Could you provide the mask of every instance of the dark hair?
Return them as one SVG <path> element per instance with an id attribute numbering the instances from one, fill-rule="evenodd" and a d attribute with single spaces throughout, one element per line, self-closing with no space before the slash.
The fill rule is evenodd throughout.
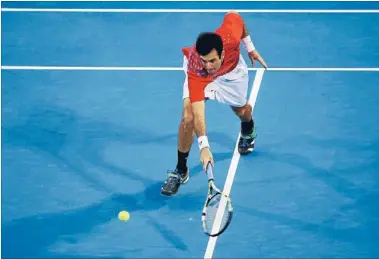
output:
<path id="1" fill-rule="evenodd" d="M 199 35 L 196 42 L 196 51 L 197 51 L 199 55 L 203 56 L 208 55 L 215 48 L 220 58 L 223 50 L 223 43 L 221 38 L 218 34 L 211 32 L 204 32 Z"/>

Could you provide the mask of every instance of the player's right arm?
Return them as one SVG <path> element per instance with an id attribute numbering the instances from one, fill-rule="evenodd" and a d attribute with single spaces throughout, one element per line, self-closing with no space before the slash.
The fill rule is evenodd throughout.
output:
<path id="1" fill-rule="evenodd" d="M 198 139 L 198 143 L 200 152 L 200 160 L 203 166 L 204 172 L 206 169 L 206 167 L 209 162 L 214 166 L 214 162 L 213 157 L 211 152 L 206 130 L 205 109 L 205 96 L 204 91 L 205 87 L 209 82 L 196 77 L 196 76 L 189 74 L 188 77 L 189 89 L 191 105 L 194 121 L 194 130 L 196 135 Z"/>
<path id="2" fill-rule="evenodd" d="M 200 151 L 200 162 L 202 163 L 204 172 L 206 169 L 206 167 L 209 162 L 214 166 L 214 162 L 209 143 L 206 133 L 205 110 L 205 102 L 203 99 L 202 101 L 198 101 L 192 102 L 192 109 L 194 120 L 194 130 L 198 139 L 198 143 Z"/>

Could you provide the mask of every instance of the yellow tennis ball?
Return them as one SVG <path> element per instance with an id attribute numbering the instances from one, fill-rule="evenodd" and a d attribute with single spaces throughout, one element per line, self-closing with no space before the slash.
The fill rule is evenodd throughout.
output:
<path id="1" fill-rule="evenodd" d="M 119 220 L 124 222 L 129 220 L 130 216 L 129 212 L 128 212 L 124 210 L 122 211 L 120 211 L 118 215 Z"/>

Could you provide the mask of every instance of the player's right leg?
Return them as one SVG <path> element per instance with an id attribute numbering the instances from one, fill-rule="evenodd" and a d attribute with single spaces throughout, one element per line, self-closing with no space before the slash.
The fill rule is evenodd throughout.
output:
<path id="1" fill-rule="evenodd" d="M 188 79 L 186 75 L 183 85 L 183 93 L 182 97 L 183 103 L 183 109 L 181 121 L 179 126 L 178 135 L 178 152 L 177 165 L 175 169 L 168 172 L 168 177 L 162 186 L 161 193 L 165 195 L 172 195 L 176 194 L 181 184 L 183 184 L 187 182 L 189 178 L 189 170 L 187 166 L 187 160 L 193 141 L 195 135 L 194 128 L 194 122 L 192 108 L 189 96 Z M 214 86 L 211 82 L 205 89 L 205 95 L 206 99 L 215 99 L 215 95 L 213 87 Z M 183 64 L 184 71 L 186 72 L 188 60 L 184 57 Z"/>
<path id="2" fill-rule="evenodd" d="M 189 179 L 189 170 L 187 166 L 187 160 L 193 142 L 194 132 L 194 127 L 192 110 L 191 105 L 189 98 L 183 98 L 183 109 L 182 116 L 178 131 L 178 143 L 177 160 L 177 164 L 175 170 L 168 171 L 168 177 L 164 183 L 161 189 L 161 193 L 168 196 L 175 195 L 178 191 L 180 185 L 186 183 Z"/>

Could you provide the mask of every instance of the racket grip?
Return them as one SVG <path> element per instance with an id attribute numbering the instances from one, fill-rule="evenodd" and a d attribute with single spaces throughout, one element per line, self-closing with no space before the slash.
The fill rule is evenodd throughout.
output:
<path id="1" fill-rule="evenodd" d="M 208 163 L 206 172 L 208 177 L 208 180 L 214 180 L 213 171 L 213 169 L 211 163 Z"/>

